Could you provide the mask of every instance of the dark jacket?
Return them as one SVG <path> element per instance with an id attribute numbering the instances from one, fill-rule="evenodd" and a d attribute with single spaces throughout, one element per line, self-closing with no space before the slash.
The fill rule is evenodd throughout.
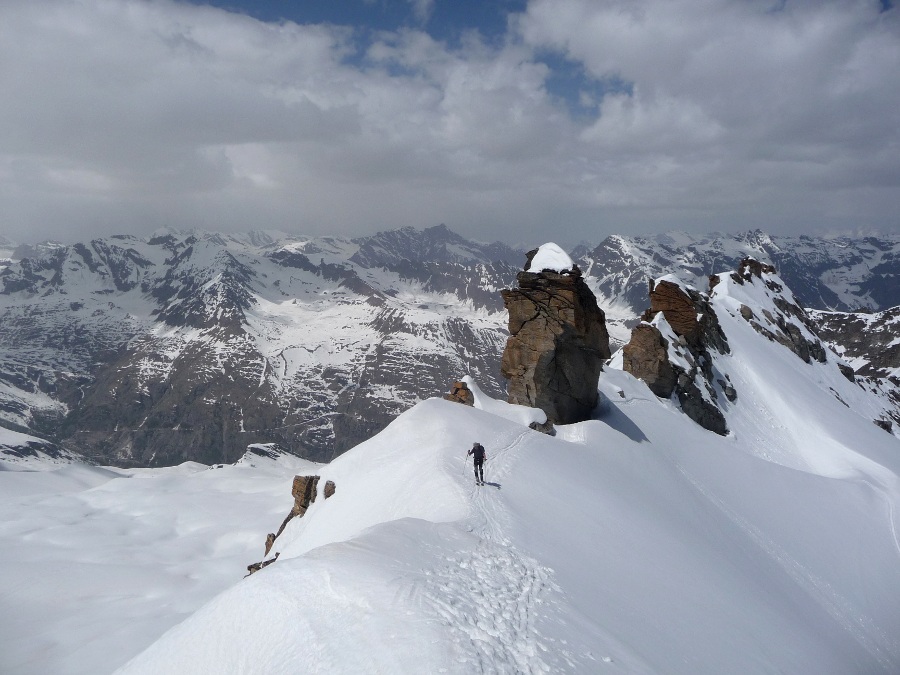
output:
<path id="1" fill-rule="evenodd" d="M 467 455 L 474 455 L 474 462 L 483 462 L 486 457 L 486 453 L 484 448 L 481 444 L 477 443 L 468 451 Z"/>

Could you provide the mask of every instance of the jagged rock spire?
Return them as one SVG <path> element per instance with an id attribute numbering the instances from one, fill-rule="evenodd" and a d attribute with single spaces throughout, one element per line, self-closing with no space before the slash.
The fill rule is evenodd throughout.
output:
<path id="1" fill-rule="evenodd" d="M 728 432 L 724 416 L 716 404 L 717 393 L 712 383 L 717 379 L 712 370 L 712 358 L 709 350 L 725 353 L 729 352 L 728 344 L 707 296 L 682 284 L 676 277 L 670 275 L 649 283 L 650 308 L 644 313 L 642 323 L 633 329 L 630 342 L 623 348 L 623 369 L 646 382 L 655 395 L 665 398 L 676 395 L 685 414 L 705 428 L 723 435 Z M 723 380 L 720 384 L 729 400 L 736 395 L 731 384 Z"/>

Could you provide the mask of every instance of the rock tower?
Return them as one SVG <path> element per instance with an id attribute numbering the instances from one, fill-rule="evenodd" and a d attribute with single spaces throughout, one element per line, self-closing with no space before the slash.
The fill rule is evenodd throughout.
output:
<path id="1" fill-rule="evenodd" d="M 517 275 L 518 288 L 500 291 L 509 315 L 509 337 L 502 357 L 501 372 L 508 381 L 508 402 L 543 409 L 551 423 L 566 424 L 588 419 L 598 400 L 597 384 L 604 360 L 610 358 L 609 339 L 603 311 L 598 307 L 595 296 L 585 283 L 580 270 L 559 247 L 551 243 L 529 252 L 524 270 Z"/>

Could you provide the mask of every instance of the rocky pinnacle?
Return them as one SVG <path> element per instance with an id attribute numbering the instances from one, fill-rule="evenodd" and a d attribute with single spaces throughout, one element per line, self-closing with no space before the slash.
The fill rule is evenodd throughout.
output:
<path id="1" fill-rule="evenodd" d="M 518 288 L 502 290 L 501 294 L 509 314 L 509 337 L 502 357 L 501 374 L 508 379 L 508 402 L 542 409 L 552 423 L 567 424 L 588 419 L 598 400 L 597 384 L 604 360 L 610 357 L 609 339 L 603 312 L 598 306 L 594 295 L 585 283 L 577 266 L 573 265 L 570 270 L 521 271 L 517 276 Z"/>

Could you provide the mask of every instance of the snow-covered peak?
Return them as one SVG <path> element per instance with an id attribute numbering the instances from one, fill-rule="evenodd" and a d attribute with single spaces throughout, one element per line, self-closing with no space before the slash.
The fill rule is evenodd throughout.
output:
<path id="1" fill-rule="evenodd" d="M 548 242 L 539 247 L 537 252 L 531 260 L 528 268 L 530 271 L 539 272 L 546 270 L 562 273 L 566 271 L 572 270 L 575 264 L 568 254 L 559 246 L 552 242 Z"/>

